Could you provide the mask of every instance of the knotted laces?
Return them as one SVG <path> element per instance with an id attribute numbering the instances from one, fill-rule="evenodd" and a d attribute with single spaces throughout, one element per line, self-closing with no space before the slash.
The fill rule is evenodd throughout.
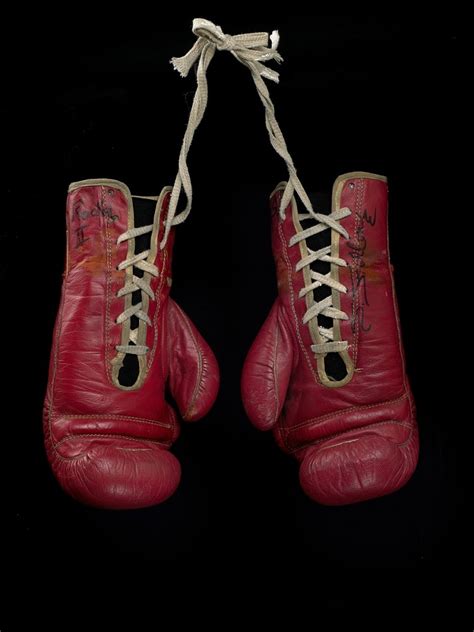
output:
<path id="1" fill-rule="evenodd" d="M 208 98 L 207 70 L 216 50 L 229 52 L 241 63 L 249 69 L 260 99 L 264 107 L 266 127 L 272 147 L 285 162 L 288 172 L 288 179 L 281 198 L 279 210 L 282 219 L 294 193 L 298 195 L 307 212 L 297 214 L 300 221 L 312 219 L 316 224 L 296 233 L 290 241 L 290 247 L 325 230 L 335 231 L 346 239 L 350 236 L 339 221 L 352 212 L 347 208 L 341 208 L 328 215 L 315 212 L 308 196 L 298 176 L 294 163 L 275 115 L 275 109 L 264 79 L 279 83 L 279 74 L 274 70 L 266 67 L 265 63 L 272 60 L 281 62 L 282 58 L 278 51 L 279 35 L 276 30 L 270 35 L 264 32 L 233 35 L 224 34 L 220 27 L 207 20 L 194 19 L 192 30 L 198 39 L 186 55 L 170 60 L 182 77 L 187 77 L 192 67 L 196 65 L 197 86 L 179 157 L 179 168 L 173 187 L 161 248 L 165 244 L 172 226 L 182 223 L 189 214 L 192 202 L 192 187 L 187 164 L 187 158 L 194 134 L 204 115 Z M 346 293 L 348 288 L 331 277 L 331 272 L 322 275 L 309 267 L 318 260 L 338 266 L 347 266 L 342 258 L 331 256 L 330 245 L 313 252 L 307 245 L 308 255 L 301 259 L 296 268 L 297 272 L 308 267 L 310 280 L 300 292 L 300 298 L 322 286 L 338 292 Z M 333 319 L 348 320 L 347 314 L 333 306 L 332 292 L 326 298 L 315 302 L 305 313 L 303 320 L 305 324 L 321 315 Z M 317 326 L 322 342 L 311 346 L 312 351 L 316 354 L 344 351 L 347 347 L 347 341 L 334 341 L 333 327 Z M 186 198 L 186 204 L 183 210 L 177 213 L 178 200 L 183 190 Z"/>

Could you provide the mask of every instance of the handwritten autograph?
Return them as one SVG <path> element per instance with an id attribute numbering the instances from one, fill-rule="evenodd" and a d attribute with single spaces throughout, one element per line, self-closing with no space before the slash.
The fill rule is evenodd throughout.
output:
<path id="1" fill-rule="evenodd" d="M 84 209 L 79 206 L 75 206 L 73 213 L 73 222 L 76 221 L 80 224 L 74 230 L 75 240 L 75 248 L 78 248 L 91 238 L 86 235 L 85 229 L 90 225 L 83 221 L 93 217 L 104 217 L 108 220 L 114 222 L 119 216 L 113 213 L 113 211 L 111 207 L 103 205 L 101 202 L 97 202 L 95 206 L 91 209 Z"/>
<path id="2" fill-rule="evenodd" d="M 90 239 L 90 238 L 85 236 L 85 231 L 84 233 L 85 228 L 89 225 L 85 224 L 83 224 L 76 228 L 74 229 L 75 239 L 76 237 L 75 247 L 76 249 L 83 245 L 84 243 Z"/>
<path id="3" fill-rule="evenodd" d="M 360 301 L 354 309 L 354 313 L 351 323 L 352 332 L 355 333 L 358 324 L 362 331 L 367 332 L 371 330 L 372 325 L 367 321 L 366 314 L 366 309 L 369 305 L 365 268 L 366 264 L 364 258 L 367 246 L 367 239 L 365 233 L 367 225 L 372 227 L 376 224 L 377 211 L 376 207 L 371 215 L 366 208 L 362 214 L 356 212 L 357 222 L 354 240 L 349 241 L 348 245 L 352 262 L 351 266 L 353 273 L 351 276 L 352 280 L 352 297 L 354 301 L 357 292 L 360 290 Z"/>

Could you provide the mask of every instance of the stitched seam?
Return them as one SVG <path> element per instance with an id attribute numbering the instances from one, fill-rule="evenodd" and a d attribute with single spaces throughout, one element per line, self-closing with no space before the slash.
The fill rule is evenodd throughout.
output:
<path id="1" fill-rule="evenodd" d="M 415 426 L 413 417 L 411 417 L 410 420 L 411 421 L 410 425 L 404 424 L 403 427 L 409 427 L 410 430 L 408 436 L 406 440 L 400 443 L 396 443 L 396 444 L 399 448 L 403 447 L 410 442 L 415 431 Z"/>
<path id="2" fill-rule="evenodd" d="M 178 438 L 179 434 L 179 423 L 178 425 L 176 414 L 172 406 L 168 406 L 169 411 L 172 419 L 172 422 L 170 426 L 173 432 L 172 438 L 170 439 L 169 444 L 170 445 Z"/>
<path id="3" fill-rule="evenodd" d="M 314 441 L 309 441 L 305 445 L 290 449 L 291 452 L 297 452 L 308 447 L 317 445 L 329 441 L 334 438 L 352 433 L 353 432 L 362 431 L 368 429 L 385 425 L 396 425 L 410 430 L 408 438 L 399 443 L 394 442 L 397 447 L 402 447 L 411 440 L 414 428 L 413 423 L 410 424 L 396 420 L 386 420 L 388 421 L 378 422 L 364 426 L 360 426 L 339 432 Z"/>
<path id="4" fill-rule="evenodd" d="M 56 449 L 56 446 L 53 437 L 52 427 L 53 409 L 55 390 L 55 383 L 57 372 L 57 364 L 59 349 L 60 334 L 62 329 L 63 312 L 65 303 L 66 285 L 67 281 L 64 279 L 62 287 L 60 307 L 56 325 L 54 348 L 53 374 L 51 382 L 51 386 L 50 403 L 48 411 L 48 429 L 49 435 L 48 439 L 57 456 L 60 456 Z M 69 207 L 66 203 L 67 215 L 66 229 L 67 231 L 70 218 L 69 215 Z M 67 239 L 66 246 L 69 250 L 69 243 Z"/>
<path id="5" fill-rule="evenodd" d="M 279 324 L 277 323 L 275 340 L 274 351 L 273 364 L 272 369 L 274 385 L 274 397 L 276 408 L 274 413 L 272 422 L 275 424 L 278 418 L 279 414 L 279 403 L 278 384 L 276 372 L 276 361 L 278 353 Z"/>
<path id="6" fill-rule="evenodd" d="M 289 433 L 283 425 L 283 420 L 281 416 L 280 419 L 279 425 L 280 431 L 280 436 L 283 443 L 287 451 L 290 452 L 293 450 L 288 443 Z"/>
<path id="7" fill-rule="evenodd" d="M 353 343 L 353 355 L 354 371 L 357 367 L 358 343 L 357 337 L 358 331 L 358 323 L 356 317 L 356 306 L 357 298 L 353 292 L 352 303 L 352 323 L 354 324 Z M 352 264 L 350 266 L 350 272 L 352 287 L 355 288 L 355 281 L 354 268 Z"/>
<path id="8" fill-rule="evenodd" d="M 362 209 L 366 188 L 366 181 L 362 179 L 357 182 L 357 209 L 356 213 L 357 221 L 357 228 L 359 228 L 362 222 L 361 216 L 362 214 Z M 354 369 L 356 369 L 358 361 L 360 339 L 361 329 L 359 319 L 357 319 L 357 326 L 355 340 Z M 357 289 L 357 313 L 360 313 L 361 299 L 362 290 L 360 284 Z"/>
<path id="9" fill-rule="evenodd" d="M 104 224 L 105 230 L 106 260 L 106 269 L 105 273 L 106 277 L 106 305 L 104 329 L 105 335 L 105 362 L 106 374 L 110 382 L 113 383 L 111 369 L 110 346 L 110 337 L 109 333 L 110 319 L 111 270 L 112 264 L 111 243 L 108 223 L 106 220 Z M 101 187 L 101 202 L 103 206 L 105 205 L 104 194 L 104 187 Z"/>
<path id="10" fill-rule="evenodd" d="M 396 299 L 396 293 L 395 282 L 390 257 L 389 219 L 389 214 L 387 209 L 387 231 L 386 235 L 387 249 L 387 261 L 391 282 L 392 305 L 397 331 L 398 341 L 398 345 L 403 377 L 403 381 L 408 397 L 411 414 L 413 419 L 415 418 L 410 386 L 409 387 L 405 365 L 405 359 L 402 341 L 400 321 Z"/>
<path id="11" fill-rule="evenodd" d="M 356 285 L 355 274 L 355 262 L 353 262 L 351 266 L 351 279 L 353 287 L 358 289 L 353 293 L 352 312 L 353 322 L 355 326 L 354 339 L 354 369 L 357 368 L 359 346 L 360 328 L 359 319 L 357 316 L 359 313 L 361 291 L 359 286 Z M 356 186 L 355 223 L 354 236 L 358 234 L 358 230 L 361 223 L 361 215 L 360 211 L 362 206 L 363 193 L 365 192 L 365 181 L 358 179 Z"/>
<path id="12" fill-rule="evenodd" d="M 194 388 L 192 397 L 190 402 L 183 417 L 186 418 L 192 409 L 198 397 L 200 388 L 202 383 L 203 373 L 203 366 L 206 364 L 203 361 L 203 355 L 192 330 L 184 314 L 179 306 L 175 304 L 182 319 L 188 331 L 191 336 L 198 354 L 198 375 L 196 379 L 196 383 Z"/>
<path id="13" fill-rule="evenodd" d="M 77 461 L 81 460 L 86 459 L 88 455 L 87 452 L 76 456 L 70 457 L 66 457 L 62 455 L 57 451 L 56 446 L 52 445 L 56 453 L 56 458 L 61 461 L 68 462 Z M 165 447 L 169 447 L 172 443 L 154 441 L 146 440 L 141 440 L 135 439 L 128 437 L 123 437 L 128 440 L 133 441 L 137 441 L 146 443 L 148 442 L 154 445 L 161 444 Z M 108 437 L 111 435 L 68 435 L 68 437 L 65 437 L 58 445 L 64 441 L 78 437 L 88 436 L 97 437 Z M 151 446 L 148 450 L 154 450 Z M 116 436 L 115 434 L 110 436 Z"/>
<path id="14" fill-rule="evenodd" d="M 118 446 L 114 449 L 127 452 L 149 452 L 153 450 L 152 448 L 141 448 L 143 447 L 135 448 Z"/>
<path id="15" fill-rule="evenodd" d="M 357 316 L 357 310 L 359 306 L 358 296 L 358 289 L 356 293 L 353 289 L 352 304 L 352 321 L 354 329 L 353 336 L 353 353 L 354 371 L 357 367 L 358 349 L 359 324 Z M 356 286 L 354 265 L 351 263 L 350 270 L 352 287 L 355 288 Z"/>
<path id="16" fill-rule="evenodd" d="M 66 289 L 65 286 L 66 282 L 65 281 L 62 290 L 61 302 L 59 315 L 57 324 L 54 355 L 53 372 L 51 387 L 51 399 L 49 408 L 48 419 L 49 440 L 55 452 L 60 456 L 57 452 L 55 443 L 53 437 L 52 426 L 53 412 L 53 406 L 55 390 L 55 383 L 57 371 L 57 361 L 59 350 L 60 332 L 62 328 L 62 323 Z"/>
<path id="17" fill-rule="evenodd" d="M 79 434 L 75 434 L 67 435 L 56 444 L 56 448 L 65 442 L 72 440 L 80 439 L 85 437 L 90 438 L 100 438 L 123 439 L 129 441 L 133 441 L 141 443 L 144 442 L 144 443 L 168 445 L 168 442 L 157 440 L 136 438 L 125 435 L 117 434 L 95 433 L 83 433 Z"/>
<path id="18" fill-rule="evenodd" d="M 374 404 L 359 406 L 355 406 L 335 412 L 328 413 L 322 416 L 315 417 L 292 427 L 285 429 L 287 435 L 294 431 L 312 424 L 318 424 L 335 417 L 356 411 L 368 410 L 388 405 L 392 405 L 400 402 L 407 398 L 408 395 L 406 391 L 402 396 L 391 400 L 388 400 Z"/>
<path id="19" fill-rule="evenodd" d="M 158 316 L 161 310 L 162 303 L 161 298 L 161 294 L 165 279 L 166 273 L 167 252 L 165 251 L 163 256 L 163 260 L 161 269 L 162 271 L 159 285 L 156 292 L 155 291 L 156 307 L 153 322 L 154 337 L 153 346 L 149 356 L 147 371 L 149 370 L 154 359 L 158 342 L 158 323 L 157 325 Z"/>
<path id="20" fill-rule="evenodd" d="M 166 423 L 154 420 L 150 420 L 137 417 L 122 415 L 98 414 L 84 415 L 86 414 L 69 414 L 63 415 L 59 414 L 54 417 L 55 419 L 62 418 L 71 419 L 78 418 L 76 419 L 84 418 L 91 419 L 89 418 L 98 419 L 105 419 L 121 421 L 132 421 L 146 424 L 150 424 L 159 426 L 165 428 L 171 428 L 171 425 Z"/>

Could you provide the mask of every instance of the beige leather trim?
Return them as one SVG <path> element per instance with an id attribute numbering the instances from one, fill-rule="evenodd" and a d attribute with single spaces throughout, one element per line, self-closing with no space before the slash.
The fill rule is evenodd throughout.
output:
<path id="1" fill-rule="evenodd" d="M 352 358 L 348 350 L 339 353 L 345 365 L 347 373 L 344 379 L 338 381 L 330 380 L 326 377 L 325 384 L 330 387 L 340 387 L 350 382 L 354 374 L 355 368 Z M 337 178 L 333 185 L 332 198 L 332 211 L 339 209 L 342 190 L 347 179 L 354 178 L 356 175 L 346 174 Z M 340 235 L 336 231 L 332 231 L 331 244 L 331 256 L 338 257 L 339 253 Z M 334 340 L 341 341 L 341 333 L 340 320 L 334 318 L 333 325 Z M 340 293 L 332 289 L 332 301 L 335 308 L 341 309 Z M 331 263 L 331 277 L 339 282 L 339 266 Z M 324 361 L 322 356 L 323 364 L 324 367 Z"/>
<path id="2" fill-rule="evenodd" d="M 369 179 L 374 179 L 382 181 L 387 183 L 387 178 L 384 176 L 376 174 L 370 172 L 359 171 L 349 172 L 341 175 L 335 180 L 333 188 L 333 193 L 341 181 L 345 181 L 348 179 L 360 178 Z"/>
<path id="3" fill-rule="evenodd" d="M 136 383 L 130 387 L 125 387 L 119 383 L 118 375 L 123 363 L 126 354 L 117 351 L 116 356 L 111 359 L 111 365 L 112 371 L 111 375 L 113 383 L 118 387 L 124 390 L 130 390 L 136 388 L 137 382 L 141 382 L 143 368 L 142 366 L 141 357 L 138 357 L 139 368 L 139 372 Z M 134 227 L 134 222 L 133 201 L 130 191 L 126 185 L 119 187 L 126 197 L 128 210 L 127 229 L 129 230 Z M 129 341 L 129 337 L 131 320 L 127 319 L 122 325 L 121 334 L 121 344 L 126 345 Z M 127 258 L 133 257 L 135 246 L 135 240 L 133 239 L 127 241 Z M 125 283 L 131 283 L 134 269 L 130 267 L 125 270 Z M 128 294 L 123 297 L 124 303 L 124 310 L 129 308 L 132 304 L 132 295 Z M 140 344 L 139 339 L 138 335 L 137 344 Z M 109 183 L 107 186 L 114 186 Z M 142 310 L 145 311 L 145 306 Z"/>
<path id="4" fill-rule="evenodd" d="M 276 187 L 274 189 L 270 195 L 269 197 L 270 201 L 276 193 L 281 190 L 284 190 L 287 184 L 287 182 L 285 181 L 280 181 Z"/>
<path id="5" fill-rule="evenodd" d="M 69 273 L 69 268 L 70 258 L 69 249 L 70 245 L 69 238 L 69 227 L 68 229 L 69 221 L 69 217 L 67 217 L 66 222 L 66 231 L 65 235 L 66 239 L 66 247 L 65 268 L 65 272 L 64 277 L 67 278 Z"/>
<path id="6" fill-rule="evenodd" d="M 98 179 L 88 179 L 71 183 L 68 188 L 68 192 L 87 186 L 108 186 L 122 190 L 127 197 L 131 195 L 130 191 L 127 185 L 120 181 L 112 179 L 104 178 L 100 178 Z"/>

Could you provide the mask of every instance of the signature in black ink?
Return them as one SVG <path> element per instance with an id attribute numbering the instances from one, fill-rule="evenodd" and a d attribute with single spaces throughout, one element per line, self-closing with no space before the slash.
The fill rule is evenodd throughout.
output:
<path id="1" fill-rule="evenodd" d="M 73 221 L 76 221 L 80 225 L 73 230 L 76 238 L 75 248 L 78 248 L 91 238 L 86 237 L 85 230 L 89 224 L 83 222 L 92 217 L 103 217 L 112 222 L 116 221 L 119 216 L 113 213 L 112 207 L 103 205 L 100 201 L 91 209 L 85 209 L 80 207 L 79 205 L 74 208 L 73 213 Z"/>
<path id="2" fill-rule="evenodd" d="M 91 238 L 87 237 L 86 238 L 84 231 L 87 226 L 87 224 L 83 224 L 78 227 L 79 228 L 74 229 L 74 233 L 76 238 L 75 248 L 77 248 L 81 246 L 87 241 Z"/>
<path id="3" fill-rule="evenodd" d="M 74 209 L 74 216 L 78 221 L 87 219 L 90 217 L 97 217 L 101 216 L 113 222 L 120 216 L 113 214 L 113 210 L 111 207 L 103 205 L 100 201 L 93 208 L 89 210 L 80 208 L 80 206 L 76 206 Z"/>
<path id="4" fill-rule="evenodd" d="M 348 244 L 352 261 L 351 267 L 353 274 L 351 275 L 352 281 L 351 294 L 352 292 L 353 305 L 357 291 L 360 291 L 360 300 L 354 309 L 351 324 L 352 333 L 356 333 L 357 323 L 362 331 L 367 332 L 371 330 L 372 324 L 367 321 L 366 314 L 366 309 L 369 305 L 366 276 L 364 269 L 366 265 L 364 258 L 367 246 L 367 239 L 365 233 L 365 229 L 367 225 L 372 227 L 376 224 L 377 209 L 371 215 L 366 208 L 362 214 L 356 212 L 357 222 L 354 240 L 349 241 Z"/>

